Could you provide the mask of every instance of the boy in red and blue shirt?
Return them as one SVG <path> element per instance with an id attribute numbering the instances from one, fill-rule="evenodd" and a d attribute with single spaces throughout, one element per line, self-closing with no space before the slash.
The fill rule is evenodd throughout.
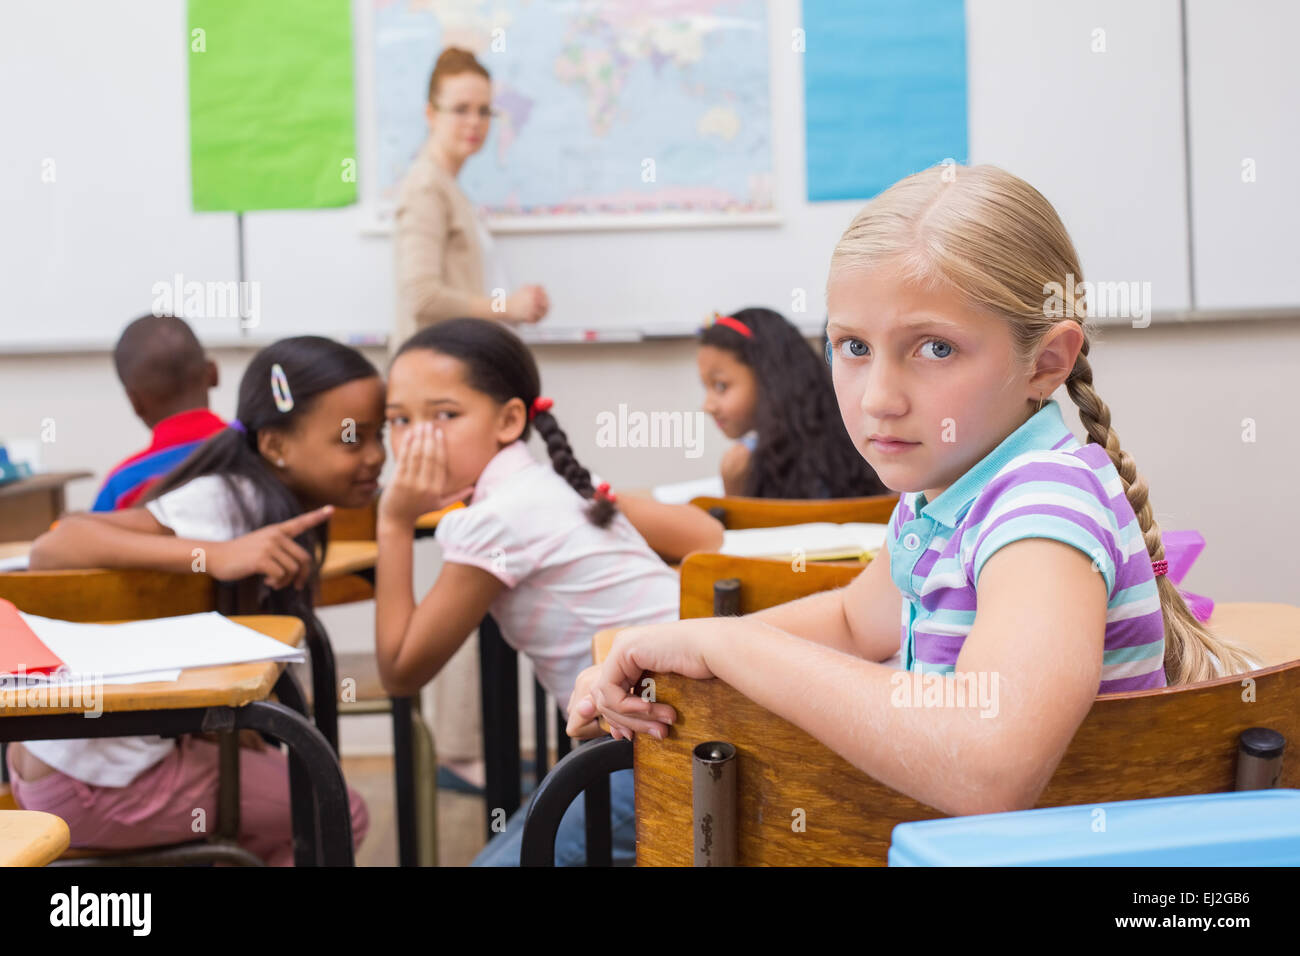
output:
<path id="1" fill-rule="evenodd" d="M 152 431 L 151 445 L 121 462 L 110 471 L 90 510 L 109 511 L 132 507 L 154 481 L 164 476 L 214 433 L 225 427 L 226 423 L 208 409 L 208 391 L 219 383 L 216 364 L 208 359 L 189 325 L 176 317 L 147 315 L 132 322 L 123 332 L 114 350 L 115 369 L 136 414 Z"/>

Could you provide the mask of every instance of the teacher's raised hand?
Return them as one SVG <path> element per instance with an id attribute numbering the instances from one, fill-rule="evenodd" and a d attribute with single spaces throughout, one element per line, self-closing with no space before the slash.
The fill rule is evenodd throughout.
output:
<path id="1" fill-rule="evenodd" d="M 519 288 L 506 298 L 504 316 L 515 323 L 536 323 L 544 317 L 549 310 L 549 300 L 543 287 L 536 285 L 529 285 Z"/>

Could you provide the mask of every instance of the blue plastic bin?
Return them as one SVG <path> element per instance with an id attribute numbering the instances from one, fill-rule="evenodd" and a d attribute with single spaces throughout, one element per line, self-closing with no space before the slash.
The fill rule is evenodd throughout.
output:
<path id="1" fill-rule="evenodd" d="M 1105 803 L 949 818 L 901 824 L 894 828 L 888 858 L 889 866 L 1300 866 L 1300 789 L 1273 789 Z"/>

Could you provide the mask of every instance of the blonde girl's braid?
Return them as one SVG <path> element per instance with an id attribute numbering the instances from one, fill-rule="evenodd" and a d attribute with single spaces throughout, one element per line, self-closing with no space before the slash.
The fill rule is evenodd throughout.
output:
<path id="1" fill-rule="evenodd" d="M 1044 296 L 1051 283 L 1062 289 L 1083 279 L 1077 253 L 1060 218 L 1048 200 L 1028 183 L 999 167 L 944 164 L 908 176 L 870 201 L 847 228 L 833 252 L 830 274 L 887 264 L 899 268 L 905 278 L 926 287 L 945 287 L 956 291 L 971 307 L 994 313 L 1007 321 L 1019 369 L 1031 368 L 1046 337 L 1061 321 L 1077 321 L 1083 330 L 1083 344 L 1065 385 L 1086 430 L 1088 442 L 1102 445 L 1119 475 L 1153 563 L 1166 558 L 1161 533 L 1149 500 L 1149 486 L 1112 428 L 1110 410 L 1094 389 L 1089 353 L 1092 334 L 1082 299 L 1062 314 L 1048 307 Z M 1155 576 L 1164 625 L 1166 683 L 1181 684 L 1249 670 L 1252 666 L 1237 644 L 1214 635 L 1199 623 L 1166 573 Z"/>
<path id="2" fill-rule="evenodd" d="M 1155 578 L 1165 629 L 1165 667 L 1167 684 L 1197 683 L 1222 675 L 1249 671 L 1252 666 L 1241 649 L 1234 643 L 1214 635 L 1196 618 L 1166 573 Z M 1101 445 L 1106 451 L 1122 481 L 1126 497 L 1134 511 L 1152 562 L 1166 559 L 1162 537 L 1149 500 L 1149 487 L 1130 454 L 1121 447 L 1118 436 L 1111 426 L 1110 410 L 1093 388 L 1091 365 L 1087 358 L 1089 345 L 1087 337 L 1065 385 L 1068 393 L 1077 407 L 1089 441 Z"/>

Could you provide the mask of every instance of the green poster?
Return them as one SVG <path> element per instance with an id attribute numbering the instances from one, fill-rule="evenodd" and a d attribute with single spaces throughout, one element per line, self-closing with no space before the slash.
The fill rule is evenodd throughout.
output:
<path id="1" fill-rule="evenodd" d="M 189 0 L 188 48 L 192 192 L 195 211 L 237 211 L 341 206 L 357 201 L 352 38 L 350 0 Z"/>

